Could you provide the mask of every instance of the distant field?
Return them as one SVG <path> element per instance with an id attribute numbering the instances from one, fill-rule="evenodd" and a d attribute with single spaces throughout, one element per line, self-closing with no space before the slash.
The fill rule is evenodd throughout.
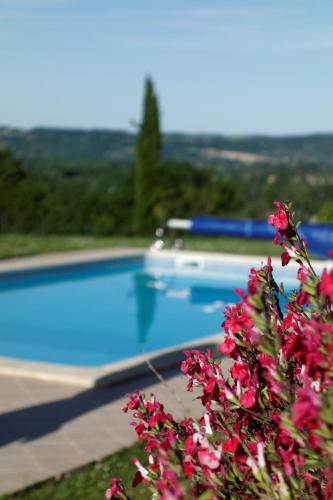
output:
<path id="1" fill-rule="evenodd" d="M 0 235 L 0 259 L 49 253 L 89 249 L 105 248 L 126 247 L 148 248 L 152 240 L 148 237 L 119 237 L 115 236 L 105 237 L 81 236 L 67 236 L 52 235 L 48 236 L 15 234 Z M 189 250 L 198 250 L 210 252 L 222 252 L 236 254 L 272 256 L 280 254 L 280 249 L 272 244 L 270 241 L 252 240 L 241 238 L 217 237 L 192 237 L 185 237 L 185 248 Z"/>
<path id="2" fill-rule="evenodd" d="M 227 162 L 245 164 L 256 162 L 278 160 L 291 164 L 299 164 L 303 162 L 333 164 L 333 133 L 292 136 L 265 136 L 261 135 L 241 136 L 233 136 L 214 134 L 198 134 L 164 133 L 163 138 L 163 154 L 164 158 L 181 161 L 187 161 L 203 165 L 221 163 L 221 159 Z M 50 128 L 18 129 L 6 127 L 0 127 L 0 148 L 7 147 L 13 150 L 18 157 L 25 159 L 33 159 L 34 162 L 47 159 L 52 160 L 109 160 L 127 163 L 133 162 L 134 158 L 136 135 L 127 131 L 115 130 L 93 130 Z"/>

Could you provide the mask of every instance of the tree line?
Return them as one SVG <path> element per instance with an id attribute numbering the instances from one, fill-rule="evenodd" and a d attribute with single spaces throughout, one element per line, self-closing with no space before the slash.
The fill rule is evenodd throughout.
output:
<path id="1" fill-rule="evenodd" d="M 138 226 L 138 221 L 135 202 L 135 166 L 123 168 L 110 164 L 106 168 L 86 167 L 80 170 L 76 163 L 74 170 L 62 169 L 55 164 L 50 169 L 40 168 L 29 169 L 9 151 L 1 151 L 0 156 L 0 232 L 10 232 L 64 234 L 124 235 L 141 234 L 152 235 L 155 227 L 170 217 L 190 217 L 195 214 L 204 213 L 214 215 L 232 214 L 235 204 L 235 194 L 232 185 L 213 170 L 198 168 L 186 163 L 164 162 L 160 164 L 161 170 L 158 186 L 158 201 L 148 199 L 147 207 L 154 203 L 152 211 L 144 214 L 147 225 Z"/>

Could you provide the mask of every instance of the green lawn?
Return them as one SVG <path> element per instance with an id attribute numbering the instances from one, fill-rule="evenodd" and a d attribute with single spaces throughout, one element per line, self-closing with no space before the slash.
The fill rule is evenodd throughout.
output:
<path id="1" fill-rule="evenodd" d="M 6 234 L 0 236 L 0 259 L 56 252 L 89 249 L 103 248 L 128 247 L 147 248 L 152 240 L 148 237 L 119 237 L 115 236 L 105 237 L 83 236 L 62 236 L 56 235 L 44 236 L 40 235 Z M 253 240 L 241 238 L 217 237 L 201 237 L 187 236 L 185 239 L 185 248 L 189 250 L 195 250 L 221 252 L 236 254 L 255 255 L 280 255 L 280 249 L 275 246 L 269 241 Z"/>
<path id="2" fill-rule="evenodd" d="M 136 456 L 140 459 L 142 463 L 145 463 L 145 455 L 140 446 L 136 444 L 129 448 L 124 449 L 105 459 L 100 462 L 88 465 L 78 470 L 66 474 L 61 478 L 48 481 L 39 485 L 25 490 L 13 495 L 8 495 L 1 497 L 1 500 L 12 500 L 16 499 L 27 500 L 102 500 L 109 483 L 110 477 L 116 476 L 122 479 L 127 495 L 131 498 L 141 500 L 150 498 L 149 492 L 140 485 L 134 489 L 131 488 L 131 482 L 135 471 L 135 467 L 130 460 L 131 456 Z"/>

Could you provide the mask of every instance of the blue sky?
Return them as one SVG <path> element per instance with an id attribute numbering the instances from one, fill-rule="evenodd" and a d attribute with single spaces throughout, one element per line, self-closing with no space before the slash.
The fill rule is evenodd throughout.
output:
<path id="1" fill-rule="evenodd" d="M 91 0 L 0 0 L 0 124 L 25 127 L 45 125 L 92 128 L 130 128 L 130 121 L 140 119 L 143 79 L 147 73 L 153 76 L 160 99 L 163 129 L 169 131 L 208 132 L 235 134 L 262 133 L 278 134 L 333 131 L 333 0 L 327 0 Z"/>

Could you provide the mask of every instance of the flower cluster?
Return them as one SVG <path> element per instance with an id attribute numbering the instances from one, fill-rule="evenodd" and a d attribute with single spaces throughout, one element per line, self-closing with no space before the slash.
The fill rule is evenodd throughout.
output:
<path id="1" fill-rule="evenodd" d="M 196 388 L 203 406 L 203 415 L 198 421 L 188 418 L 177 422 L 154 396 L 147 398 L 139 392 L 129 395 L 129 400 L 124 410 L 133 412 L 135 430 L 140 441 L 144 442 L 149 464 L 145 467 L 134 458 L 137 471 L 132 484 L 145 483 L 152 496 L 163 500 L 204 499 L 270 498 L 274 499 L 311 498 L 329 499 L 333 497 L 333 283 L 333 270 L 317 276 L 308 257 L 305 243 L 300 237 L 294 224 L 290 205 L 276 202 L 277 211 L 267 219 L 277 230 L 273 243 L 283 246 L 282 264 L 287 265 L 292 258 L 298 266 L 299 289 L 286 294 L 282 286 L 276 285 L 270 258 L 260 270 L 251 269 L 247 292 L 238 291 L 241 298 L 239 303 L 225 309 L 224 337 L 219 349 L 223 356 L 215 360 L 211 352 L 188 351 L 180 369 L 188 379 L 188 391 Z M 113 479 L 106 498 L 127 498 L 117 480 Z M 227 357 L 232 360 L 228 374 L 222 369 Z"/>

